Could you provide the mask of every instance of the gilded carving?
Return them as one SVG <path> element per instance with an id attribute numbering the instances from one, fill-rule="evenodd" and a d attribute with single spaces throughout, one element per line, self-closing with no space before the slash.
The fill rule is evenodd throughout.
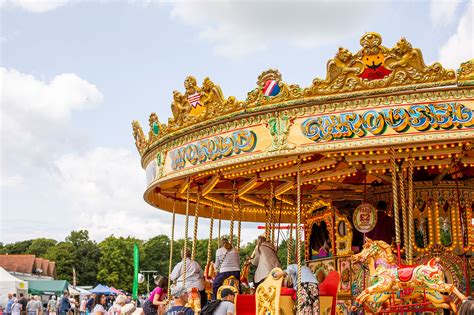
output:
<path id="1" fill-rule="evenodd" d="M 365 90 L 395 86 L 413 85 L 427 83 L 438 83 L 449 82 L 455 78 L 454 71 L 444 69 L 438 62 L 428 67 L 424 63 L 421 50 L 415 48 L 404 38 L 398 41 L 394 48 L 389 49 L 381 45 L 382 39 L 378 33 L 365 33 L 360 42 L 362 49 L 354 55 L 344 48 L 340 48 L 334 58 L 328 62 L 326 80 L 315 78 L 311 87 L 305 89 L 305 96 L 325 95 Z"/>
<path id="2" fill-rule="evenodd" d="M 282 77 L 278 70 L 274 69 L 265 70 L 258 78 L 257 83 L 257 88 L 248 93 L 247 99 L 245 103 L 247 108 L 280 102 L 300 98 L 303 96 L 301 88 L 297 85 L 289 85 L 282 81 Z"/>
<path id="3" fill-rule="evenodd" d="M 457 76 L 458 86 L 470 86 L 474 85 L 474 59 L 472 59 L 468 61 L 461 64 L 459 69 L 457 71 Z"/>
<path id="4" fill-rule="evenodd" d="M 166 131 L 166 125 L 160 123 L 159 119 L 156 113 L 151 113 L 149 119 L 149 125 L 150 129 L 148 133 L 148 142 L 151 142 L 162 136 Z"/>
<path id="5" fill-rule="evenodd" d="M 294 122 L 294 116 L 283 113 L 277 113 L 276 115 L 268 119 L 266 125 L 272 137 L 272 144 L 268 150 L 270 151 L 291 150 L 295 148 L 295 144 L 288 141 L 288 137 L 290 129 Z"/>
<path id="6" fill-rule="evenodd" d="M 136 146 L 139 152 L 142 153 L 146 147 L 147 144 L 145 136 L 141 127 L 138 121 L 133 121 L 132 124 L 133 134 L 133 138 L 134 136 Z"/>

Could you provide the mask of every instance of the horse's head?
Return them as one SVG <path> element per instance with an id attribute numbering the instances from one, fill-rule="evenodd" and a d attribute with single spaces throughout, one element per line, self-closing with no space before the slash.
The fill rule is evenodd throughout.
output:
<path id="1" fill-rule="evenodd" d="M 361 252 L 352 256 L 351 258 L 354 263 L 360 262 L 363 263 L 367 262 L 369 258 L 372 258 L 377 259 L 381 254 L 383 250 L 380 246 L 379 247 L 378 241 L 374 241 L 368 238 L 366 238 Z"/>

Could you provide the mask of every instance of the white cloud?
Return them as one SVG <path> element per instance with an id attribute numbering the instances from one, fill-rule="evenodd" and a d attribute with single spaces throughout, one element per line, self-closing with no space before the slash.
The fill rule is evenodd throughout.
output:
<path id="1" fill-rule="evenodd" d="M 455 20 L 456 15 L 456 11 L 460 4 L 462 0 L 431 0 L 430 7 L 430 17 L 432 21 L 436 24 L 443 25 L 447 25 L 451 23 Z"/>
<path id="2" fill-rule="evenodd" d="M 457 69 L 461 63 L 474 58 L 474 51 L 473 30 L 474 26 L 473 15 L 473 6 L 472 2 L 469 2 L 465 10 L 464 14 L 460 19 L 456 31 L 441 48 L 439 52 L 439 60 L 442 65 L 448 68 L 452 68 Z"/>
<path id="3" fill-rule="evenodd" d="M 18 8 L 35 13 L 42 13 L 50 11 L 66 5 L 70 3 L 70 0 L 0 0 L 0 8 L 7 7 L 14 7 Z"/>
<path id="4" fill-rule="evenodd" d="M 146 205 L 142 197 L 145 186 L 144 172 L 140 167 L 139 155 L 126 150 L 100 147 L 81 154 L 70 154 L 60 157 L 55 163 L 58 170 L 58 185 L 60 194 L 69 206 L 70 213 L 78 213 L 76 220 L 77 228 L 89 229 L 92 238 L 101 239 L 112 234 L 123 236 L 131 235 L 140 238 L 144 238 L 169 231 L 169 226 L 160 221 L 160 216 L 159 212 Z"/>
<path id="5" fill-rule="evenodd" d="M 0 186 L 5 187 L 12 187 L 17 186 L 23 183 L 24 179 L 22 176 L 16 175 L 12 175 L 14 176 L 2 177 L 0 184 Z"/>
<path id="6" fill-rule="evenodd" d="M 313 47 L 340 42 L 344 38 L 366 32 L 367 18 L 383 9 L 386 4 L 382 1 L 374 1 L 354 2 L 344 1 L 340 2 L 332 1 L 303 2 L 233 1 L 220 1 L 200 2 L 184 1 L 173 3 L 171 16 L 200 29 L 199 37 L 210 42 L 217 54 L 232 57 L 236 57 L 267 49 L 272 45 L 288 42 L 298 47 Z"/>
<path id="7" fill-rule="evenodd" d="M 103 96 L 95 86 L 73 74 L 59 74 L 49 82 L 39 80 L 31 75 L 22 73 L 12 69 L 0 68 L 0 80 L 1 84 L 0 107 L 1 170 L 2 182 L 14 184 L 20 182 L 18 178 L 23 177 L 43 171 L 49 171 L 52 166 L 51 159 L 62 154 L 76 145 L 80 146 L 80 140 L 74 143 L 78 137 L 69 125 L 72 112 L 97 106 L 103 100 Z M 15 177 L 17 180 L 8 180 Z"/>

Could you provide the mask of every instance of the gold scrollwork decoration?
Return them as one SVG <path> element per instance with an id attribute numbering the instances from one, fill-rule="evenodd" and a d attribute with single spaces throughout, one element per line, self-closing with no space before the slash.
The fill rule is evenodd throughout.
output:
<path id="1" fill-rule="evenodd" d="M 474 59 L 465 62 L 461 64 L 459 69 L 457 71 L 457 78 L 458 86 L 473 86 L 474 84 Z"/>

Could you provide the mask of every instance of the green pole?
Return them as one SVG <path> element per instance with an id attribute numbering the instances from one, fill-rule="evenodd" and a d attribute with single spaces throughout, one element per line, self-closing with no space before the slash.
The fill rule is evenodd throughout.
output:
<path id="1" fill-rule="evenodd" d="M 138 283 L 139 263 L 139 250 L 137 244 L 134 244 L 134 270 L 133 285 L 133 289 L 132 296 L 134 300 L 137 300 L 138 298 Z"/>

